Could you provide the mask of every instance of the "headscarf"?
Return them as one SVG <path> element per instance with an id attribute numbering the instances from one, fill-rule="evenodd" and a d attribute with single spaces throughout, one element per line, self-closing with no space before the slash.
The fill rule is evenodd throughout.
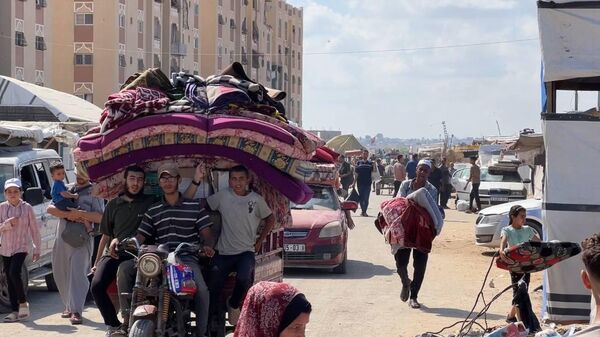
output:
<path id="1" fill-rule="evenodd" d="M 253 286 L 248 292 L 244 301 L 239 321 L 235 328 L 234 337 L 278 337 L 280 332 L 280 326 L 287 308 L 290 303 L 299 293 L 298 289 L 286 283 L 281 283 L 262 281 Z"/>

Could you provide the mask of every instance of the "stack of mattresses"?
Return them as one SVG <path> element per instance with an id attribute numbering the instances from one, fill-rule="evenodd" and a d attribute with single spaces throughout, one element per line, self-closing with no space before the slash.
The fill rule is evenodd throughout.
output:
<path id="1" fill-rule="evenodd" d="M 318 137 L 288 123 L 281 100 L 286 94 L 272 90 L 250 81 L 240 70 L 241 65 L 232 64 L 224 74 L 203 79 L 195 75 L 177 74 L 171 82 L 156 68 L 131 77 L 121 91 L 110 96 L 100 121 L 101 126 L 80 139 L 78 146 L 74 151 L 74 158 L 82 172 L 86 172 L 95 185 L 95 194 L 109 199 L 119 194 L 123 189 L 123 172 L 126 167 L 136 164 L 154 172 L 164 161 L 175 162 L 181 168 L 192 168 L 200 164 L 209 169 L 226 169 L 236 164 L 243 164 L 275 192 L 296 203 L 304 203 L 312 197 L 312 190 L 306 185 L 317 166 L 312 160 L 323 143 Z"/>

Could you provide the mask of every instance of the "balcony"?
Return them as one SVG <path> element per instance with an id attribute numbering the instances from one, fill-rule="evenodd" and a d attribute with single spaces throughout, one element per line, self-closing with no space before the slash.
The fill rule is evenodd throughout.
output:
<path id="1" fill-rule="evenodd" d="M 174 42 L 176 43 L 171 43 L 171 54 L 174 55 L 183 56 L 187 55 L 187 45 L 180 43 Z"/>

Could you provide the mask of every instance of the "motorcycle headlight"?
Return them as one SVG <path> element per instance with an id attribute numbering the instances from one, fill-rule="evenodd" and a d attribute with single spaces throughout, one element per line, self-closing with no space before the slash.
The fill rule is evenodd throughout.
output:
<path id="1" fill-rule="evenodd" d="M 340 221 L 333 221 L 324 226 L 321 230 L 319 234 L 319 238 L 329 238 L 338 236 L 342 235 L 342 227 Z"/>
<path id="2" fill-rule="evenodd" d="M 139 259 L 138 264 L 138 269 L 141 274 L 146 277 L 155 277 L 159 275 L 161 271 L 162 265 L 161 259 L 158 255 L 154 254 L 145 254 Z"/>

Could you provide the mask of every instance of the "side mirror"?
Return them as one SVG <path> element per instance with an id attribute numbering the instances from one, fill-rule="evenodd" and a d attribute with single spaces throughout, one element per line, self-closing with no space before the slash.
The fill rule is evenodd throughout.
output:
<path id="1" fill-rule="evenodd" d="M 523 179 L 523 183 L 528 184 L 530 184 L 532 182 L 531 179 Z"/>
<path id="2" fill-rule="evenodd" d="M 44 199 L 43 193 L 41 188 L 37 187 L 32 187 L 27 189 L 24 193 L 23 197 L 24 201 L 25 201 L 32 205 L 37 205 L 42 203 Z"/>
<path id="3" fill-rule="evenodd" d="M 343 201 L 341 204 L 341 209 L 345 211 L 347 210 L 352 211 L 356 211 L 358 208 L 358 203 L 354 201 Z"/>

